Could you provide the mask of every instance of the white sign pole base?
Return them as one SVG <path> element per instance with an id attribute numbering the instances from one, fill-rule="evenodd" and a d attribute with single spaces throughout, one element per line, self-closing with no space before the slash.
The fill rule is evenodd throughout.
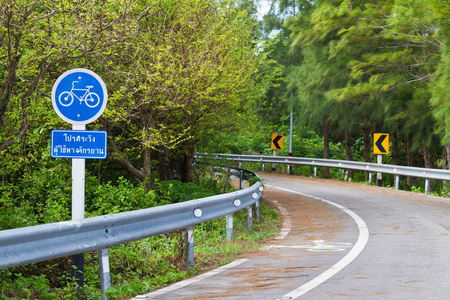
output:
<path id="1" fill-rule="evenodd" d="M 85 159 L 72 159 L 72 220 L 77 220 L 84 219 L 85 195 Z M 82 124 L 83 125 L 73 125 L 73 130 L 85 130 L 86 125 Z"/>
<path id="2" fill-rule="evenodd" d="M 72 220 L 77 220 L 84 219 L 85 192 L 85 159 L 72 159 Z"/>
<path id="3" fill-rule="evenodd" d="M 378 172 L 377 175 L 377 186 L 382 186 L 382 173 Z M 381 154 L 377 154 L 377 164 L 382 164 L 382 156 Z"/>
<path id="4" fill-rule="evenodd" d="M 72 220 L 79 220 L 84 219 L 85 209 L 85 159 L 72 159 Z M 84 286 L 84 253 L 72 255 L 72 276 L 79 287 Z M 86 127 L 85 124 L 77 125 L 73 124 L 73 130 L 85 130 Z"/>

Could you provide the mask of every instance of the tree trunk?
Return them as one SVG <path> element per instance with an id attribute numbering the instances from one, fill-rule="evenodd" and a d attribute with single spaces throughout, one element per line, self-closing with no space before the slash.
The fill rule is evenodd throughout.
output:
<path id="1" fill-rule="evenodd" d="M 446 169 L 450 169 L 450 143 L 447 143 L 445 147 L 446 155 Z"/>
<path id="2" fill-rule="evenodd" d="M 450 169 L 450 143 L 448 143 L 444 146 L 445 164 L 445 169 Z"/>
<path id="3" fill-rule="evenodd" d="M 118 162 L 139 181 L 143 181 L 147 179 L 147 174 L 142 170 L 144 169 L 138 169 L 134 167 L 131 163 L 122 153 L 112 138 L 108 137 L 108 142 L 111 146 L 113 150 L 110 155 L 113 158 L 117 159 Z"/>
<path id="4" fill-rule="evenodd" d="M 364 161 L 366 162 L 370 162 L 370 152 L 371 148 L 370 137 L 370 129 L 366 126 L 364 126 L 363 129 L 363 138 L 364 152 L 363 157 L 364 155 Z M 368 181 L 368 178 L 369 172 L 366 171 L 365 174 L 365 180 Z"/>
<path id="5" fill-rule="evenodd" d="M 432 168 L 431 155 L 430 149 L 429 147 L 425 145 L 425 142 L 422 148 L 423 152 L 423 156 L 424 160 L 425 168 Z M 432 192 L 432 181 L 431 179 L 427 179 L 429 180 L 429 187 L 428 192 Z"/>
<path id="6" fill-rule="evenodd" d="M 180 156 L 177 154 L 172 154 L 169 149 L 160 149 L 158 152 L 158 158 L 157 169 L 160 180 L 177 180 L 181 181 L 181 167 Z"/>
<path id="7" fill-rule="evenodd" d="M 325 116 L 324 118 L 323 133 L 324 141 L 323 139 L 324 153 L 324 159 L 329 159 L 330 157 L 329 135 L 329 127 L 328 116 Z M 324 178 L 330 178 L 329 167 L 324 167 L 323 170 L 323 174 Z"/>
<path id="8" fill-rule="evenodd" d="M 391 141 L 392 147 L 391 152 L 392 164 L 395 165 L 399 165 L 399 158 L 398 139 L 398 133 L 396 130 L 390 135 L 391 137 Z M 398 176 L 394 176 L 394 186 L 399 186 L 400 182 L 397 183 L 396 181 L 398 177 L 399 182 L 400 181 L 400 177 Z"/>
<path id="9" fill-rule="evenodd" d="M 423 149 L 423 156 L 424 160 L 425 168 L 432 168 L 431 157 L 430 148 L 427 146 L 423 146 L 422 151 Z"/>
<path id="10" fill-rule="evenodd" d="M 183 182 L 193 182 L 193 168 L 192 163 L 194 150 L 193 148 L 186 151 L 180 150 L 171 151 L 167 149 L 163 149 L 158 152 L 158 160 L 157 169 L 160 180 L 177 180 Z"/>
<path id="11" fill-rule="evenodd" d="M 442 152 L 442 169 L 448 170 L 450 166 L 450 144 L 448 143 L 443 147 Z M 442 193 L 448 194 L 448 181 L 444 180 L 443 181 L 443 189 Z"/>
<path id="12" fill-rule="evenodd" d="M 352 149 L 351 151 L 352 140 L 350 131 L 348 127 L 346 127 L 345 130 L 345 148 L 346 160 L 350 161 L 354 160 L 352 158 Z M 348 178 L 350 179 L 353 179 L 353 170 L 349 169 L 347 170 L 348 174 Z"/>
<path id="13" fill-rule="evenodd" d="M 412 151 L 412 139 L 411 134 L 407 134 L 407 166 L 412 166 L 413 162 Z M 411 176 L 407 176 L 407 182 L 408 186 L 412 187 L 412 178 Z"/>
<path id="14" fill-rule="evenodd" d="M 399 158 L 398 139 L 398 132 L 396 131 L 394 131 L 391 135 L 392 150 L 391 151 L 392 164 L 394 165 L 398 165 L 399 163 Z"/>
<path id="15" fill-rule="evenodd" d="M 144 174 L 145 172 L 147 182 L 146 183 L 145 188 L 147 194 L 152 188 L 153 190 L 153 186 L 151 178 L 151 171 L 152 167 L 151 158 L 151 148 L 147 146 L 144 146 L 143 151 L 144 151 L 143 170 Z"/>
<path id="16" fill-rule="evenodd" d="M 379 132 L 378 131 L 378 125 L 376 121 L 374 119 L 372 122 L 372 134 L 375 133 Z"/>
<path id="17" fill-rule="evenodd" d="M 194 149 L 192 148 L 193 149 L 189 149 L 184 156 L 184 161 L 182 175 L 182 182 L 193 182 L 193 165 Z"/>

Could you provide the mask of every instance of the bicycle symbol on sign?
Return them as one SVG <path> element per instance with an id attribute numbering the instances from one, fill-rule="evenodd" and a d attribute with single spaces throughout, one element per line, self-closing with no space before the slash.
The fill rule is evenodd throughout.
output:
<path id="1" fill-rule="evenodd" d="M 60 94 L 58 98 L 59 102 L 62 106 L 68 107 L 69 106 L 73 104 L 74 98 L 77 98 L 80 102 L 80 104 L 84 101 L 88 107 L 93 108 L 99 105 L 100 101 L 100 99 L 99 95 L 95 93 L 90 91 L 90 89 L 94 87 L 92 86 L 86 86 L 86 89 L 78 89 L 74 87 L 74 84 L 79 82 L 77 81 L 73 81 L 72 84 L 72 89 L 69 91 L 65 91 Z M 83 96 L 81 98 L 77 96 L 74 92 L 75 91 L 80 91 L 84 92 Z"/>

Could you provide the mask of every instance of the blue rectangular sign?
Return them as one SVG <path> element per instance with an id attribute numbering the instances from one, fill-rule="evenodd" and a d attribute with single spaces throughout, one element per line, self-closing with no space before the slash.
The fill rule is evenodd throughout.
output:
<path id="1" fill-rule="evenodd" d="M 51 156 L 55 158 L 67 158 L 90 159 L 105 159 L 107 155 L 107 135 L 106 131 L 97 131 L 75 130 L 53 130 L 51 136 Z"/>

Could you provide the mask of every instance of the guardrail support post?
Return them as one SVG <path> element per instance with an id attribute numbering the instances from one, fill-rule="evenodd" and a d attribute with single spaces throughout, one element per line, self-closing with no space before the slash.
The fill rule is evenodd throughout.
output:
<path id="1" fill-rule="evenodd" d="M 262 171 L 264 174 L 265 170 L 265 163 L 263 163 L 262 166 Z"/>
<path id="2" fill-rule="evenodd" d="M 250 229 L 252 229 L 252 208 L 251 206 L 246 208 L 247 220 L 247 227 Z M 243 170 L 240 170 L 240 189 L 241 191 L 244 187 L 243 186 Z"/>
<path id="3" fill-rule="evenodd" d="M 369 183 L 372 183 L 372 172 L 369 172 Z"/>
<path id="4" fill-rule="evenodd" d="M 84 298 L 84 296 L 80 290 L 81 289 L 79 288 L 84 286 L 84 253 L 79 253 L 81 254 L 76 254 L 72 255 L 72 266 L 71 275 L 74 280 L 74 287 L 77 291 L 76 292 L 76 299 L 77 297 L 80 299 Z"/>
<path id="5" fill-rule="evenodd" d="M 194 264 L 194 233 L 193 228 L 192 226 L 185 229 L 186 235 L 186 270 L 189 270 Z"/>
<path id="6" fill-rule="evenodd" d="M 233 237 L 233 214 L 231 214 L 226 216 L 226 237 L 227 241 L 231 241 Z"/>
<path id="7" fill-rule="evenodd" d="M 425 193 L 428 193 L 429 191 L 429 180 L 427 177 L 425 180 Z"/>
<path id="8" fill-rule="evenodd" d="M 317 166 L 314 166 L 314 178 L 317 178 Z"/>
<path id="9" fill-rule="evenodd" d="M 400 175 L 396 175 L 395 178 L 395 189 L 397 190 L 399 189 Z"/>
<path id="10" fill-rule="evenodd" d="M 107 297 L 105 292 L 111 288 L 110 269 L 109 264 L 109 260 L 108 249 L 106 248 L 104 249 L 99 249 L 98 251 L 99 265 L 100 270 L 101 290 L 101 299 L 103 300 L 107 300 Z"/>
<path id="11" fill-rule="evenodd" d="M 260 220 L 260 199 L 258 199 L 255 203 L 255 216 L 257 220 Z"/>
<path id="12" fill-rule="evenodd" d="M 228 168 L 225 168 L 225 174 L 226 184 L 225 191 L 228 191 L 229 185 L 230 172 Z"/>
<path id="13" fill-rule="evenodd" d="M 247 225 L 248 229 L 250 229 L 251 230 L 253 226 L 252 225 L 252 206 L 250 206 L 246 208 L 247 212 Z"/>
<path id="14" fill-rule="evenodd" d="M 243 175 L 243 170 L 240 170 L 240 190 L 244 189 L 243 188 L 243 180 L 244 182 Z"/>

